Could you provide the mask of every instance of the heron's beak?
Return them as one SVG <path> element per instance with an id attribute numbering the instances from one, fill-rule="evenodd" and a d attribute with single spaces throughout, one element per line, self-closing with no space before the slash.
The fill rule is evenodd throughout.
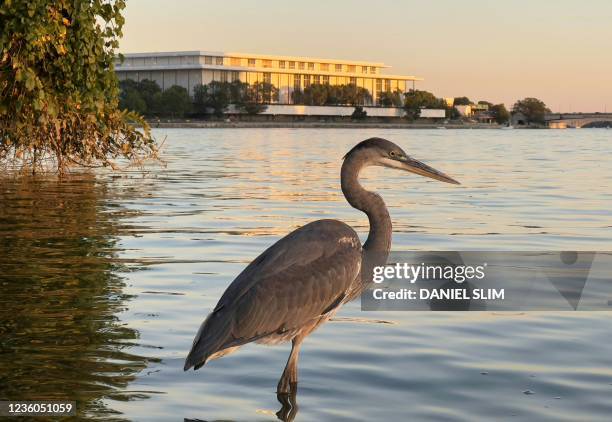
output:
<path id="1" fill-rule="evenodd" d="M 385 159 L 384 165 L 390 167 L 399 169 L 437 180 L 448 183 L 459 185 L 460 183 L 446 174 L 435 169 L 422 162 L 410 157 L 403 157 L 397 160 Z"/>

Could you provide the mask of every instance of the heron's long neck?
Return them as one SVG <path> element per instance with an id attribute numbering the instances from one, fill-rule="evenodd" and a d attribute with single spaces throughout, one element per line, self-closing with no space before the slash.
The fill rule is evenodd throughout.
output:
<path id="1" fill-rule="evenodd" d="M 391 220 L 386 206 L 383 200 L 378 194 L 368 191 L 361 186 L 358 179 L 359 173 L 361 169 L 367 166 L 366 162 L 357 158 L 347 157 L 342 165 L 341 174 L 341 185 L 343 193 L 350 205 L 363 212 L 368 216 L 370 226 L 368 238 L 364 245 L 364 250 L 369 251 L 384 252 L 388 252 L 391 246 L 392 226 Z"/>

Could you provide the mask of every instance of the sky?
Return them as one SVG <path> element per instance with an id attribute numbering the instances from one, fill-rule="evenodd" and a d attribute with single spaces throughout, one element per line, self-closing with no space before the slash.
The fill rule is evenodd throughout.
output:
<path id="1" fill-rule="evenodd" d="M 417 0 L 328 0 L 290 1 L 262 0 L 198 1 L 128 0 L 120 49 L 122 53 L 189 50 L 222 51 L 277 55 L 309 56 L 318 58 L 363 60 L 381 62 L 391 66 L 387 73 L 425 77 L 416 87 L 430 91 L 440 97 L 468 96 L 472 101 L 485 100 L 510 106 L 519 98 L 539 97 L 555 112 L 612 112 L 612 0 L 515 0 L 503 2 L 491 0 Z"/>

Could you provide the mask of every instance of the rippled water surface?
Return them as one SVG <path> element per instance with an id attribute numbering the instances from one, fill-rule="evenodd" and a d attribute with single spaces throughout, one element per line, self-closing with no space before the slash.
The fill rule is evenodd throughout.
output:
<path id="1" fill-rule="evenodd" d="M 231 281 L 262 250 L 293 229 L 318 218 L 341 218 L 363 235 L 367 232 L 367 218 L 347 205 L 338 187 L 341 156 L 356 142 L 370 136 L 382 136 L 400 144 L 410 154 L 461 180 L 462 186 L 453 186 L 386 169 L 368 169 L 364 174 L 364 185 L 383 194 L 394 222 L 394 250 L 612 250 L 612 130 L 529 131 L 525 130 L 403 130 L 175 129 L 155 132 L 165 143 L 165 167 L 152 166 L 143 174 L 136 171 L 76 175 L 65 180 L 1 177 L 0 190 L 0 399 L 74 399 L 82 416 L 138 421 L 201 420 L 274 420 L 280 407 L 274 391 L 288 354 L 288 345 L 273 347 L 250 345 L 195 372 L 182 372 L 183 361 L 199 325 Z M 297 420 L 444 420 L 610 420 L 612 413 L 612 313 L 468 313 L 360 312 L 359 302 L 348 304 L 336 317 L 308 338 L 301 349 Z"/>

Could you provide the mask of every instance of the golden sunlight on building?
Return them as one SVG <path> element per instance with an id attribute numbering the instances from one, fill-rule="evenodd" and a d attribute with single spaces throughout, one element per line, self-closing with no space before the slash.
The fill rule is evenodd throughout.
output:
<path id="1" fill-rule="evenodd" d="M 120 80 L 129 79 L 140 81 L 145 79 L 154 80 L 163 90 L 175 85 L 183 86 L 193 96 L 193 88 L 200 84 L 207 84 L 213 81 L 226 82 L 239 81 L 251 84 L 258 82 L 267 82 L 272 84 L 279 90 L 276 104 L 287 105 L 293 104 L 293 92 L 303 90 L 314 84 L 349 85 L 367 89 L 370 95 L 362 105 L 380 105 L 381 92 L 398 92 L 404 93 L 413 88 L 416 81 L 423 80 L 419 77 L 385 74 L 382 70 L 390 67 L 380 63 L 357 61 L 322 59 L 303 57 L 259 55 L 251 54 L 195 51 L 178 52 L 141 53 L 125 54 L 123 62 L 117 59 L 115 70 Z"/>

